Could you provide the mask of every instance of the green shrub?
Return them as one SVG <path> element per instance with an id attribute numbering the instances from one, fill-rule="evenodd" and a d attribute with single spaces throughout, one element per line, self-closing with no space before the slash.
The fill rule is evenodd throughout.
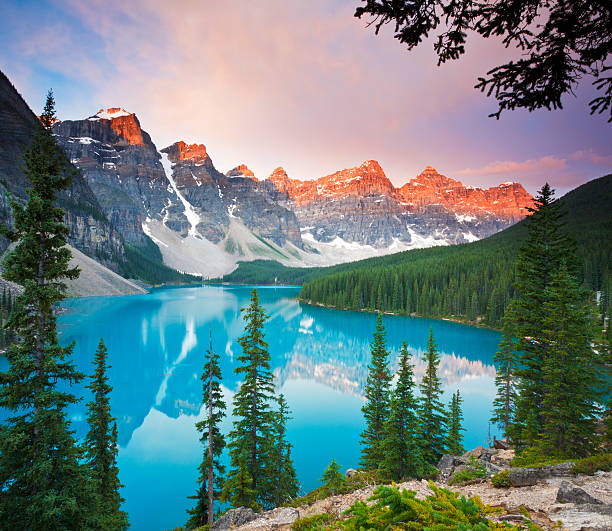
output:
<path id="1" fill-rule="evenodd" d="M 509 470 L 503 470 L 493 476 L 491 480 L 492 484 L 495 488 L 507 488 L 511 486 L 509 478 Z"/>
<path id="2" fill-rule="evenodd" d="M 576 460 L 572 469 L 572 473 L 577 474 L 593 475 L 597 470 L 612 471 L 612 453 L 607 453 L 605 454 L 600 454 Z"/>
<path id="3" fill-rule="evenodd" d="M 297 519 L 292 525 L 292 531 L 318 531 L 326 529 L 328 527 L 327 524 L 332 520 L 332 516 L 329 514 L 317 514 L 312 516 Z"/>
<path id="4" fill-rule="evenodd" d="M 346 512 L 353 515 L 347 520 L 336 524 L 347 531 L 397 529 L 424 530 L 428 529 L 485 531 L 492 530 L 517 530 L 521 528 L 505 523 L 496 523 L 485 518 L 496 511 L 492 508 L 484 505 L 477 496 L 469 499 L 449 490 L 436 487 L 433 483 L 429 484 L 434 494 L 425 500 L 416 499 L 416 492 L 407 490 L 400 491 L 398 487 L 377 486 L 371 500 L 376 500 L 376 504 L 370 507 L 364 501 L 358 501 Z"/>
<path id="5" fill-rule="evenodd" d="M 449 485 L 465 485 L 474 481 L 482 479 L 487 476 L 487 470 L 483 464 L 472 456 L 471 455 L 466 466 L 469 468 L 455 473 L 449 482 Z"/>

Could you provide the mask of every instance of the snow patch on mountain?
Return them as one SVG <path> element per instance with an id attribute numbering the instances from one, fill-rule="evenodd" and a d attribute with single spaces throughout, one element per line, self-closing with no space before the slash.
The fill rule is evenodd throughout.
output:
<path id="1" fill-rule="evenodd" d="M 474 216 L 458 214 L 455 214 L 455 217 L 458 222 L 463 222 L 461 223 L 475 221 L 477 218 Z"/>
<path id="2" fill-rule="evenodd" d="M 111 119 L 118 118 L 124 116 L 129 116 L 132 114 L 122 108 L 111 108 L 106 110 L 102 109 L 94 116 L 102 119 Z"/>
<path id="3" fill-rule="evenodd" d="M 172 188 L 183 205 L 185 215 L 189 223 L 190 223 L 189 236 L 200 239 L 201 237 L 197 231 L 197 226 L 200 221 L 200 216 L 195 211 L 193 207 L 185 198 L 176 186 L 173 176 L 172 165 L 168 158 L 168 153 L 160 153 L 161 157 L 161 163 L 167 178 Z"/>

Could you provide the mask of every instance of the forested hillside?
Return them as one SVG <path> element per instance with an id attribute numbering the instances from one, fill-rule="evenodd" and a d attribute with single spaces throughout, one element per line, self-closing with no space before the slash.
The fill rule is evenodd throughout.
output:
<path id="1" fill-rule="evenodd" d="M 287 283 L 304 284 L 299 297 L 305 301 L 349 309 L 379 310 L 433 317 L 453 317 L 473 321 L 477 320 L 491 326 L 499 326 L 505 308 L 513 295 L 514 260 L 526 233 L 523 221 L 503 231 L 478 242 L 448 247 L 439 247 L 413 251 L 326 268 L 304 269 L 279 267 L 273 262 L 259 262 L 242 265 L 225 281 L 251 283 Z M 577 241 L 579 256 L 583 263 L 583 281 L 587 288 L 609 292 L 611 283 L 612 225 L 612 174 L 587 183 L 569 193 L 561 199 L 566 215 L 566 228 L 568 235 Z"/>

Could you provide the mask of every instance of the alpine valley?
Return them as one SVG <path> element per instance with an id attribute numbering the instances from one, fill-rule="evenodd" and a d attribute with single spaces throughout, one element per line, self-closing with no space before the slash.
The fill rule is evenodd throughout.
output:
<path id="1" fill-rule="evenodd" d="M 218 170 L 204 145 L 178 141 L 167 147 L 157 147 L 134 113 L 118 108 L 108 108 L 80 120 L 60 120 L 53 127 L 54 135 L 74 166 L 80 169 L 62 202 L 70 232 L 70 245 L 121 276 L 154 282 L 181 279 L 174 270 L 208 278 L 222 276 L 235 269 L 237 262 L 268 258 L 289 266 L 323 266 L 412 249 L 470 242 L 489 236 L 523 219 L 533 198 L 518 182 L 507 182 L 488 189 L 468 187 L 430 167 L 398 188 L 393 185 L 378 162 L 374 160 L 317 179 L 302 181 L 290 178 L 282 167 L 276 168 L 268 178 L 260 179 L 243 163 L 224 173 Z M 0 200 L 3 222 L 11 223 L 8 195 L 24 200 L 26 183 L 19 165 L 37 118 L 4 75 L 0 77 Z"/>

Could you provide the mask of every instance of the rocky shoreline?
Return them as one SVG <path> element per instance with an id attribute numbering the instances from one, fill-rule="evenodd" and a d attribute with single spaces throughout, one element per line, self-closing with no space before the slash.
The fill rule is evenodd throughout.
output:
<path id="1" fill-rule="evenodd" d="M 588 531 L 612 531 L 612 472 L 598 471 L 591 475 L 572 475 L 572 463 L 530 468 L 512 468 L 509 463 L 514 455 L 514 450 L 486 449 L 480 447 L 461 456 L 444 456 L 439 464 L 440 476 L 434 485 L 455 491 L 467 497 L 477 496 L 487 505 L 502 509 L 498 515 L 488 517 L 493 520 L 518 525 L 529 520 L 546 530 Z M 212 530 L 219 531 L 229 529 L 256 531 L 289 530 L 298 519 L 321 514 L 329 514 L 339 521 L 348 517 L 345 512 L 358 500 L 372 504 L 371 498 L 377 485 L 373 484 L 347 494 L 332 496 L 301 507 L 280 507 L 258 514 L 249 509 L 241 508 L 230 510 L 214 523 Z M 488 475 L 462 486 L 450 484 L 455 473 L 465 469 L 468 463 L 475 463 L 486 468 Z M 396 485 L 401 489 L 414 490 L 417 499 L 424 499 L 432 494 L 428 480 L 412 480 Z M 491 475 L 507 469 L 511 487 L 495 488 L 491 481 Z"/>

